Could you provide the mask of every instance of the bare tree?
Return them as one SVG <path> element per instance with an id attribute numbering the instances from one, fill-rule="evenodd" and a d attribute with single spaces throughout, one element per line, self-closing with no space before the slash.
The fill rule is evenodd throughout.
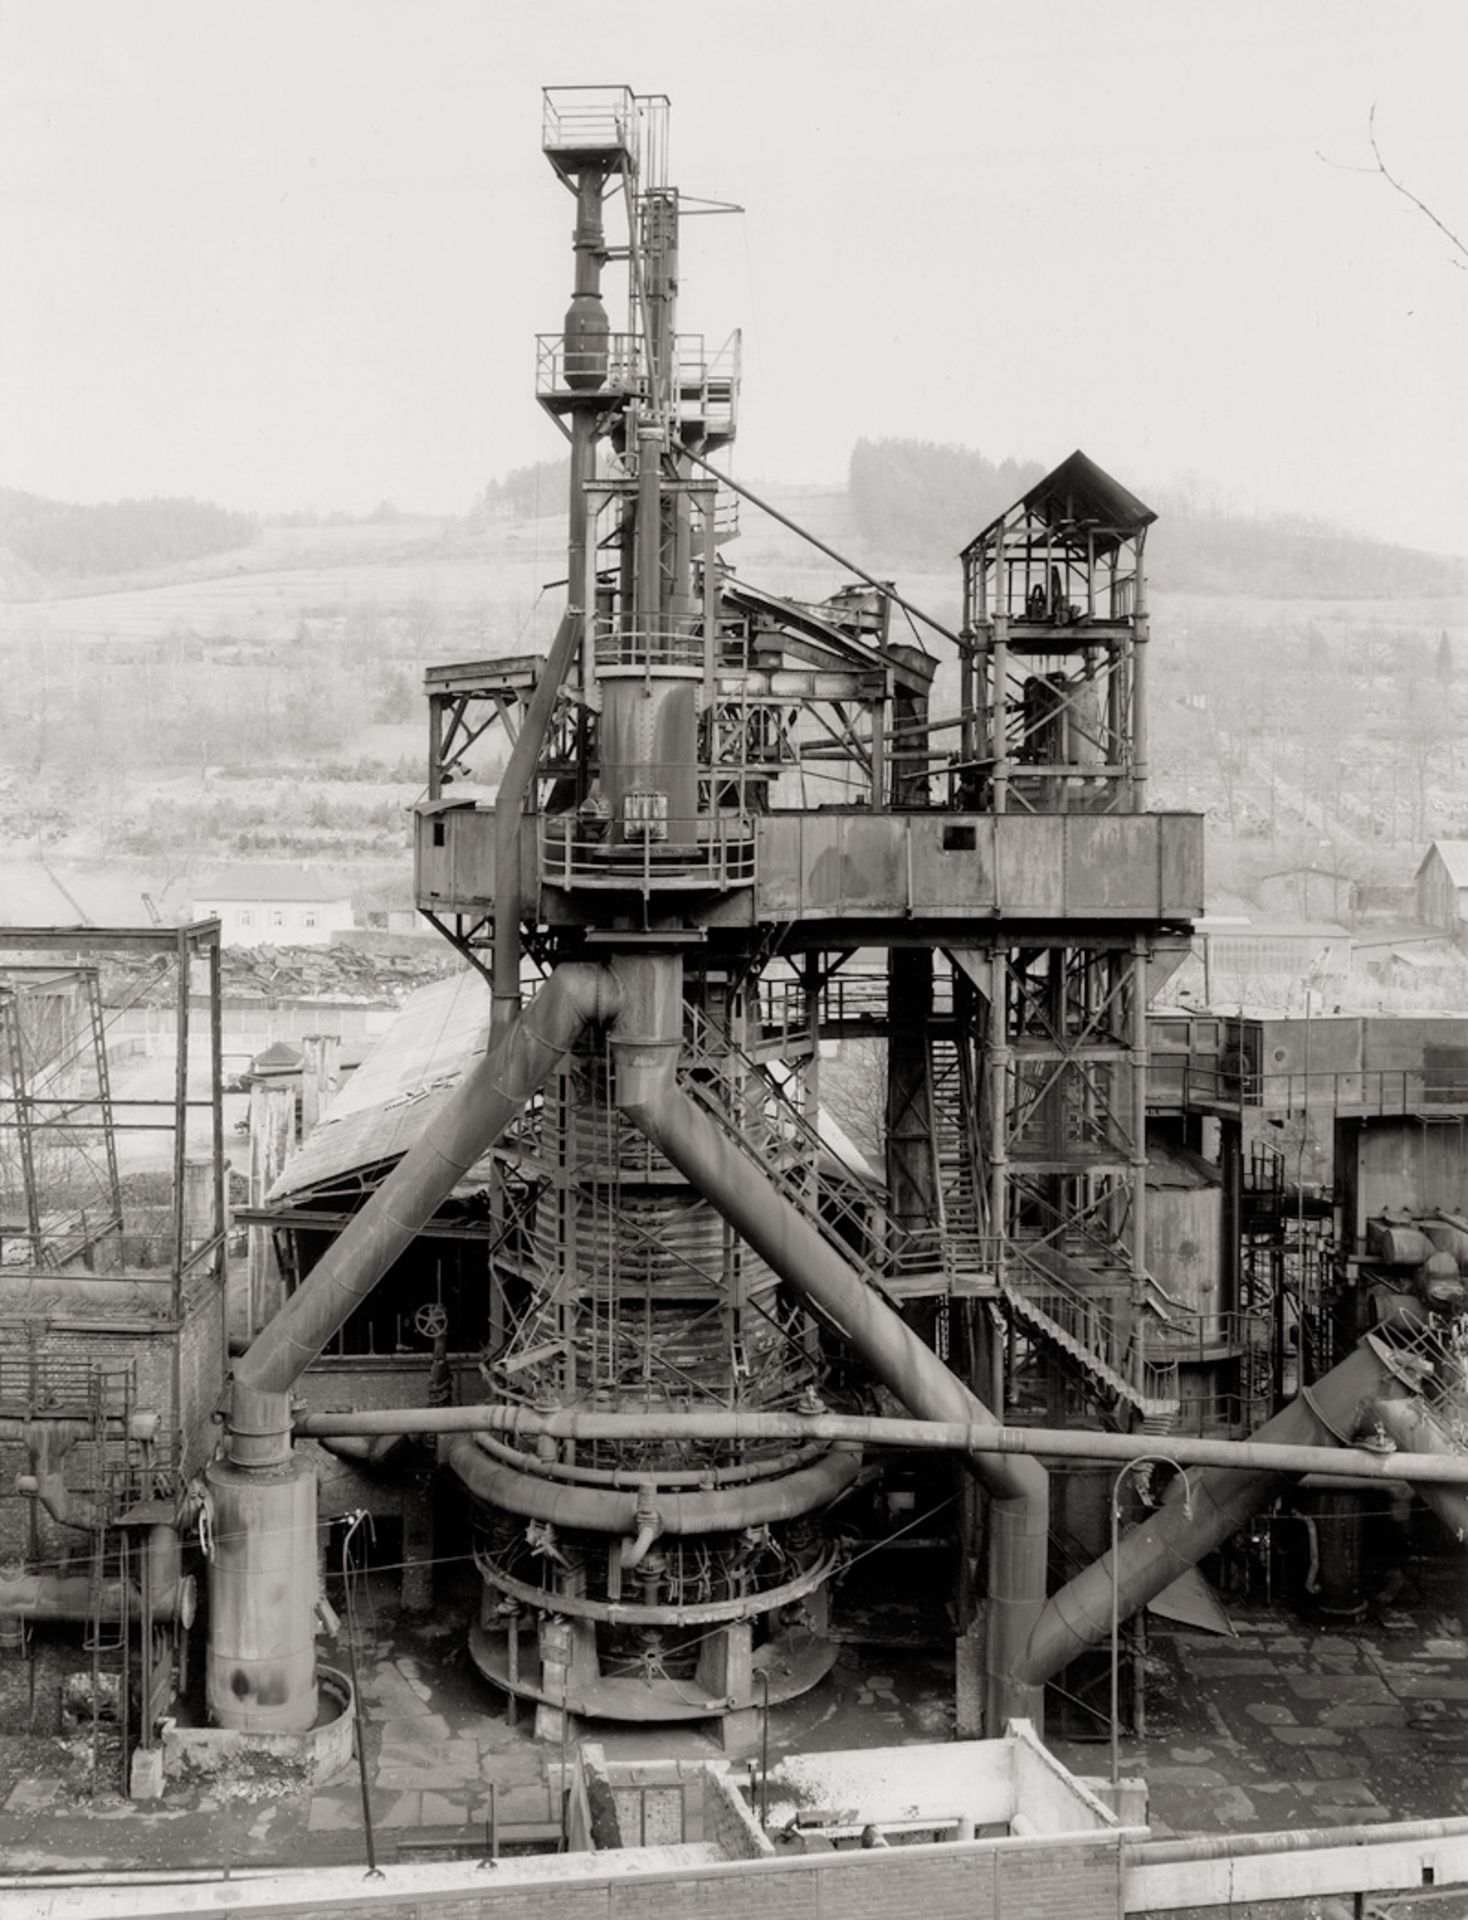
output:
<path id="1" fill-rule="evenodd" d="M 1324 155 L 1319 156 L 1328 164 L 1345 170 L 1371 174 L 1384 179 L 1391 188 L 1421 213 L 1446 238 L 1455 256 L 1449 262 L 1460 270 L 1468 270 L 1468 245 L 1415 193 L 1389 169 L 1383 157 L 1375 132 L 1376 103 L 1373 102 L 1368 119 L 1368 140 L 1373 157 L 1372 166 L 1350 166 L 1330 160 Z"/>

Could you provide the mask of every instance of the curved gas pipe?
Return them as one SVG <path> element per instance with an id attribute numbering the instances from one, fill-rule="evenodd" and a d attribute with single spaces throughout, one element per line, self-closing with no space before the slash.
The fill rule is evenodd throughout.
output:
<path id="1" fill-rule="evenodd" d="M 1178 1498 L 1167 1498 L 1157 1512 L 1120 1541 L 1117 1558 L 1118 1615 L 1123 1620 L 1144 1606 L 1301 1477 L 1273 1469 L 1210 1468 L 1191 1475 L 1191 1518 Z M 1255 1432 L 1257 1442 L 1303 1445 L 1351 1444 L 1356 1435 L 1382 1417 L 1381 1396 L 1393 1374 L 1379 1344 L 1370 1338 Z M 1104 1641 L 1110 1633 L 1113 1601 L 1111 1553 L 1086 1568 L 1049 1599 L 1034 1626 L 1019 1670 L 1032 1684 L 1041 1685 L 1083 1651 Z"/>
<path id="2" fill-rule="evenodd" d="M 304 1732 L 316 1714 L 314 1643 L 317 1606 L 314 1473 L 291 1453 L 291 1389 L 308 1366 L 414 1239 L 457 1182 L 524 1108 L 593 1019 L 608 1019 L 619 1004 L 616 976 L 604 966 L 565 965 L 468 1072 L 460 1087 L 237 1363 L 230 1390 L 225 1455 L 204 1474 L 214 1513 L 210 1641 L 205 1685 L 215 1723 L 245 1731 Z"/>
<path id="3" fill-rule="evenodd" d="M 996 1426 L 992 1415 L 787 1200 L 775 1193 L 674 1081 L 682 1007 L 677 959 L 639 958 L 605 967 L 563 965 L 494 1048 L 241 1361 L 235 1379 L 229 1448 L 236 1464 L 269 1468 L 289 1456 L 290 1386 L 418 1232 L 454 1183 L 508 1125 L 593 1020 L 611 1022 L 618 1105 L 669 1161 L 853 1348 L 873 1372 L 919 1417 Z M 1104 1556 L 1046 1602 L 1048 1479 L 1040 1463 L 1022 1456 L 966 1455 L 991 1495 L 987 1648 L 989 1724 L 1016 1713 L 1037 1714 L 1042 1682 L 1110 1631 L 1111 1556 Z M 1173 1501 L 1121 1541 L 1118 1574 L 1123 1616 L 1138 1610 L 1295 1480 L 1289 1472 L 1217 1468 L 1194 1477 L 1192 1519 Z M 1390 1371 L 1375 1343 L 1366 1343 L 1258 1431 L 1259 1441 L 1306 1445 L 1350 1442 L 1368 1406 L 1392 1420 L 1400 1395 L 1379 1402 Z M 636 1541 L 656 1530 L 679 1531 L 680 1501 L 715 1502 L 722 1522 L 728 1495 L 659 1495 L 655 1510 L 628 1490 L 614 1516 L 601 1489 L 557 1488 L 558 1508 L 572 1524 L 613 1525 Z M 540 1516 L 550 1489 L 458 1438 L 445 1449 L 450 1465 L 512 1510 L 531 1497 Z M 741 1496 L 790 1498 L 776 1483 L 737 1490 Z M 840 1455 L 814 1469 L 835 1476 Z"/>
<path id="4" fill-rule="evenodd" d="M 518 1114 L 592 1021 L 611 1022 L 619 1105 L 639 1128 L 817 1313 L 839 1329 L 866 1364 L 919 1417 L 997 1425 L 991 1413 L 788 1201 L 771 1189 L 673 1082 L 681 1033 L 681 971 L 677 958 L 639 958 L 602 966 L 563 964 L 485 1057 L 237 1364 L 232 1386 L 227 1447 L 230 1467 L 265 1479 L 290 1465 L 290 1388 L 427 1222 L 448 1192 Z M 1011 1714 L 1039 1714 L 1039 1691 L 1019 1673 L 1020 1655 L 1045 1598 L 1049 1484 L 1040 1463 L 1021 1456 L 965 1455 L 991 1494 L 988 1648 L 992 1725 Z M 210 1703 L 227 1725 L 248 1717 L 228 1696 L 229 1655 L 221 1649 Z M 790 1498 L 798 1473 L 768 1486 L 732 1489 L 740 1496 Z M 851 1471 L 849 1454 L 835 1453 L 815 1468 L 833 1493 L 837 1475 Z M 314 1579 L 299 1597 L 307 1632 L 315 1600 Z M 665 1528 L 678 1500 L 697 1496 L 661 1496 L 657 1508 Z M 626 1532 L 640 1532 L 634 1499 Z M 463 1471 L 456 1445 L 448 1450 L 450 1464 Z M 721 1521 L 727 1495 L 718 1495 Z"/>
<path id="5" fill-rule="evenodd" d="M 142 1591 L 130 1580 L 108 1579 L 95 1591 L 89 1574 L 0 1572 L 0 1617 L 41 1620 L 116 1622 L 124 1618 L 140 1619 L 143 1606 Z M 150 1528 L 146 1548 L 149 1577 L 148 1598 L 153 1619 L 159 1622 L 177 1620 L 186 1628 L 193 1623 L 196 1602 L 195 1581 L 181 1571 L 181 1544 L 177 1528 L 160 1521 Z"/>
<path id="6" fill-rule="evenodd" d="M 660 1152 L 822 1319 L 835 1328 L 873 1373 L 918 1417 L 998 1426 L 993 1414 L 789 1201 L 776 1191 L 675 1082 L 681 1031 L 681 969 L 677 958 L 643 960 L 622 975 L 628 994 L 611 1034 L 617 1105 Z M 1023 1651 L 1045 1602 L 1048 1549 L 1048 1476 L 1038 1460 L 973 1452 L 961 1456 L 990 1494 L 986 1658 L 986 1725 L 997 1726 L 1010 1717 L 1041 1718 L 1044 1695 L 1022 1670 Z"/>

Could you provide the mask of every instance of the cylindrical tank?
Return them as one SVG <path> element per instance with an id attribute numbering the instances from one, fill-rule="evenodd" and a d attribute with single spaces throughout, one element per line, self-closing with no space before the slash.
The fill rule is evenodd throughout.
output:
<path id="1" fill-rule="evenodd" d="M 602 789 L 610 805 L 614 838 L 686 846 L 698 840 L 697 697 L 700 677 L 696 668 L 678 677 L 668 673 L 633 677 L 602 676 Z"/>
<path id="2" fill-rule="evenodd" d="M 1321 1613 L 1340 1618 L 1355 1618 L 1364 1613 L 1367 1604 L 1364 1588 L 1363 1544 L 1363 1501 L 1361 1493 L 1349 1487 L 1312 1488 L 1300 1496 L 1300 1513 L 1314 1528 L 1316 1558 L 1314 1604 Z"/>
<path id="3" fill-rule="evenodd" d="M 1200 1336 L 1209 1342 L 1218 1341 L 1225 1329 L 1221 1318 L 1232 1304 L 1226 1295 L 1223 1259 L 1223 1191 L 1210 1171 L 1193 1155 L 1158 1145 L 1148 1156 L 1145 1255 L 1147 1268 L 1158 1276 L 1171 1298 L 1198 1319 Z"/>
<path id="4" fill-rule="evenodd" d="M 608 318 L 600 295 L 592 292 L 579 292 L 573 295 L 564 320 L 563 369 L 566 386 L 573 391 L 596 391 L 605 384 L 608 370 Z"/>
<path id="5" fill-rule="evenodd" d="M 249 1732 L 300 1732 L 310 1729 L 316 1715 L 315 1613 L 317 1596 L 316 1485 L 313 1467 L 295 1457 L 274 1468 L 241 1468 L 224 1459 L 210 1462 L 204 1474 L 213 1505 L 213 1552 L 210 1586 L 211 1617 L 207 1665 L 207 1696 L 211 1719 L 219 1726 Z"/>

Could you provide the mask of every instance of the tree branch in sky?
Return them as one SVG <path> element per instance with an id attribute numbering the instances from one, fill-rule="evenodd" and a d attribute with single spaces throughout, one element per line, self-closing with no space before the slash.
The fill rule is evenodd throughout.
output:
<path id="1" fill-rule="evenodd" d="M 1460 270 L 1468 270 L 1468 244 L 1449 228 L 1430 207 L 1393 174 L 1384 161 L 1375 132 L 1376 103 L 1372 104 L 1368 121 L 1368 138 L 1375 164 L 1371 167 L 1344 168 L 1353 171 L 1377 174 L 1433 224 L 1447 240 L 1457 256 L 1450 263 Z M 1342 163 L 1328 161 L 1327 164 L 1338 166 Z"/>

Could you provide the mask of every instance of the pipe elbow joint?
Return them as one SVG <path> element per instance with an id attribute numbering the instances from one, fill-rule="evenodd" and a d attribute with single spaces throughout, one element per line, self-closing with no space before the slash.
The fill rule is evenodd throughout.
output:
<path id="1" fill-rule="evenodd" d="M 643 1487 L 639 1491 L 634 1517 L 637 1530 L 629 1545 L 624 1543 L 621 1561 L 623 1571 L 635 1570 L 640 1565 L 663 1530 L 662 1520 L 647 1488 Z"/>

